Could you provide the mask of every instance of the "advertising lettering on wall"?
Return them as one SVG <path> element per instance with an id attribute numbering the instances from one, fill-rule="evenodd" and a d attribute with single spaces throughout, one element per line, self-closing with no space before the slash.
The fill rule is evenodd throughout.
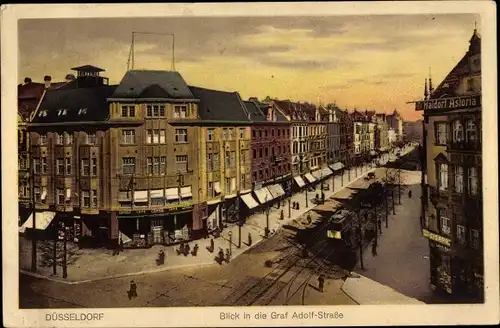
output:
<path id="1" fill-rule="evenodd" d="M 472 96 L 458 97 L 436 99 L 422 101 L 415 102 L 415 111 L 430 110 L 446 110 L 463 109 L 472 108 L 476 107 L 481 106 L 481 95 L 476 95 Z"/>

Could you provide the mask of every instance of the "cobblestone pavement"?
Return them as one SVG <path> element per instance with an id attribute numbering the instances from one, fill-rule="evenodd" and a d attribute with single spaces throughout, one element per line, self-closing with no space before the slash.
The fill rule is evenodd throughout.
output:
<path id="1" fill-rule="evenodd" d="M 21 290 L 20 303 L 21 308 L 30 307 L 96 307 L 100 308 L 115 307 L 176 306 L 219 306 L 234 292 L 248 289 L 263 277 L 269 276 L 273 269 L 266 266 L 265 261 L 275 260 L 287 252 L 294 252 L 295 245 L 290 240 L 301 225 L 307 226 L 306 215 L 302 215 L 295 220 L 289 221 L 287 225 L 296 229 L 284 228 L 277 234 L 242 253 L 228 264 L 219 265 L 215 264 L 201 268 L 197 267 L 182 268 L 170 271 L 156 272 L 128 277 L 120 277 L 70 285 L 24 275 L 20 277 Z M 324 292 L 320 293 L 317 289 L 317 276 L 314 271 L 305 269 L 287 287 L 282 289 L 269 304 L 311 305 L 316 304 L 356 304 L 340 290 L 342 279 L 328 278 L 325 283 Z M 131 278 L 135 281 L 138 287 L 138 297 L 131 300 L 127 299 L 127 292 Z M 357 188 L 370 183 L 363 179 L 359 179 L 350 186 Z M 350 189 L 344 188 L 334 197 L 349 197 Z M 291 270 L 291 275 L 281 280 L 286 284 L 292 276 L 292 272 L 297 272 L 301 267 Z M 312 223 L 320 217 L 316 211 L 311 211 Z"/>

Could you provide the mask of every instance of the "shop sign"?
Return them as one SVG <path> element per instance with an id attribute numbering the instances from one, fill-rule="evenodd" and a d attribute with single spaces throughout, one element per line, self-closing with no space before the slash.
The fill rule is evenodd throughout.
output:
<path id="1" fill-rule="evenodd" d="M 182 204 L 171 204 L 162 208 L 147 210 L 122 210 L 118 212 L 118 215 L 128 215 L 126 214 L 133 215 L 131 214 L 136 215 L 144 214 L 142 215 L 153 214 L 159 214 L 185 210 L 191 210 L 194 206 L 190 203 L 184 204 L 180 203 Z"/>
<path id="2" fill-rule="evenodd" d="M 447 238 L 431 232 L 425 229 L 423 229 L 423 236 L 429 239 L 438 243 L 449 247 L 451 246 L 451 242 L 450 239 Z"/>
<path id="3" fill-rule="evenodd" d="M 416 102 L 415 109 L 416 111 L 429 110 L 444 110 L 463 109 L 472 108 L 476 107 L 481 106 L 481 95 L 474 95 L 476 96 L 456 97 L 439 99 L 435 99 Z"/>

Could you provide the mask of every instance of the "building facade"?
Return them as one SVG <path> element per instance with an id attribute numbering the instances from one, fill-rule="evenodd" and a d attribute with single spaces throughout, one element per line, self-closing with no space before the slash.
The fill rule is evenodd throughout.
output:
<path id="1" fill-rule="evenodd" d="M 388 115 L 387 116 L 387 122 L 390 127 L 394 130 L 396 135 L 397 141 L 400 141 L 403 135 L 403 119 L 398 111 L 395 109 L 392 114 Z"/>
<path id="2" fill-rule="evenodd" d="M 375 119 L 376 119 L 375 142 L 375 150 L 378 152 L 385 152 L 389 150 L 389 134 L 388 136 L 389 127 L 386 120 L 386 115 L 384 114 L 376 114 Z"/>
<path id="3" fill-rule="evenodd" d="M 424 112 L 423 132 L 424 136 L 423 149 L 423 158 L 422 203 L 423 233 L 429 239 L 430 255 L 431 287 L 448 294 L 452 298 L 469 302 L 484 302 L 483 229 L 481 127 L 481 40 L 475 29 L 467 53 L 434 91 L 430 80 L 428 90 L 426 80 L 425 99 L 416 103 L 416 109 Z"/>

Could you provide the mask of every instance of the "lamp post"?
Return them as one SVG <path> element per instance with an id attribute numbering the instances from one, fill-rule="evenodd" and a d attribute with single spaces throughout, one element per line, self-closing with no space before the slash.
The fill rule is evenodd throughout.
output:
<path id="1" fill-rule="evenodd" d="M 232 256 L 232 231 L 229 231 L 229 255 Z"/>
<path id="2" fill-rule="evenodd" d="M 291 188 L 291 183 L 292 185 L 291 181 L 288 182 L 287 191 L 289 195 L 288 200 L 288 210 L 289 208 L 288 214 L 288 218 L 291 218 L 291 199 L 292 195 Z"/>
<path id="3" fill-rule="evenodd" d="M 68 229 L 69 229 L 64 223 L 63 226 L 63 269 L 63 278 L 66 279 L 67 277 L 67 243 Z"/>
<path id="4" fill-rule="evenodd" d="M 270 207 L 268 206 L 265 211 L 266 211 L 266 225 L 264 233 L 266 239 L 269 235 L 269 219 Z M 268 197 L 266 193 L 265 199 L 265 203 L 267 203 L 267 201 Z"/>
<path id="5" fill-rule="evenodd" d="M 242 236 L 242 227 L 243 223 L 242 218 L 240 214 L 239 205 L 240 196 L 240 192 L 238 189 L 237 193 L 236 204 L 235 203 L 236 211 L 238 226 L 238 233 L 239 237 L 238 242 L 238 248 L 241 248 Z"/>
<path id="6" fill-rule="evenodd" d="M 355 213 L 357 216 L 357 223 L 356 232 L 358 243 L 360 256 L 360 260 L 361 270 L 365 270 L 364 266 L 363 253 L 363 237 L 361 219 L 362 221 L 360 214 L 360 208 L 358 207 L 356 212 Z"/>

